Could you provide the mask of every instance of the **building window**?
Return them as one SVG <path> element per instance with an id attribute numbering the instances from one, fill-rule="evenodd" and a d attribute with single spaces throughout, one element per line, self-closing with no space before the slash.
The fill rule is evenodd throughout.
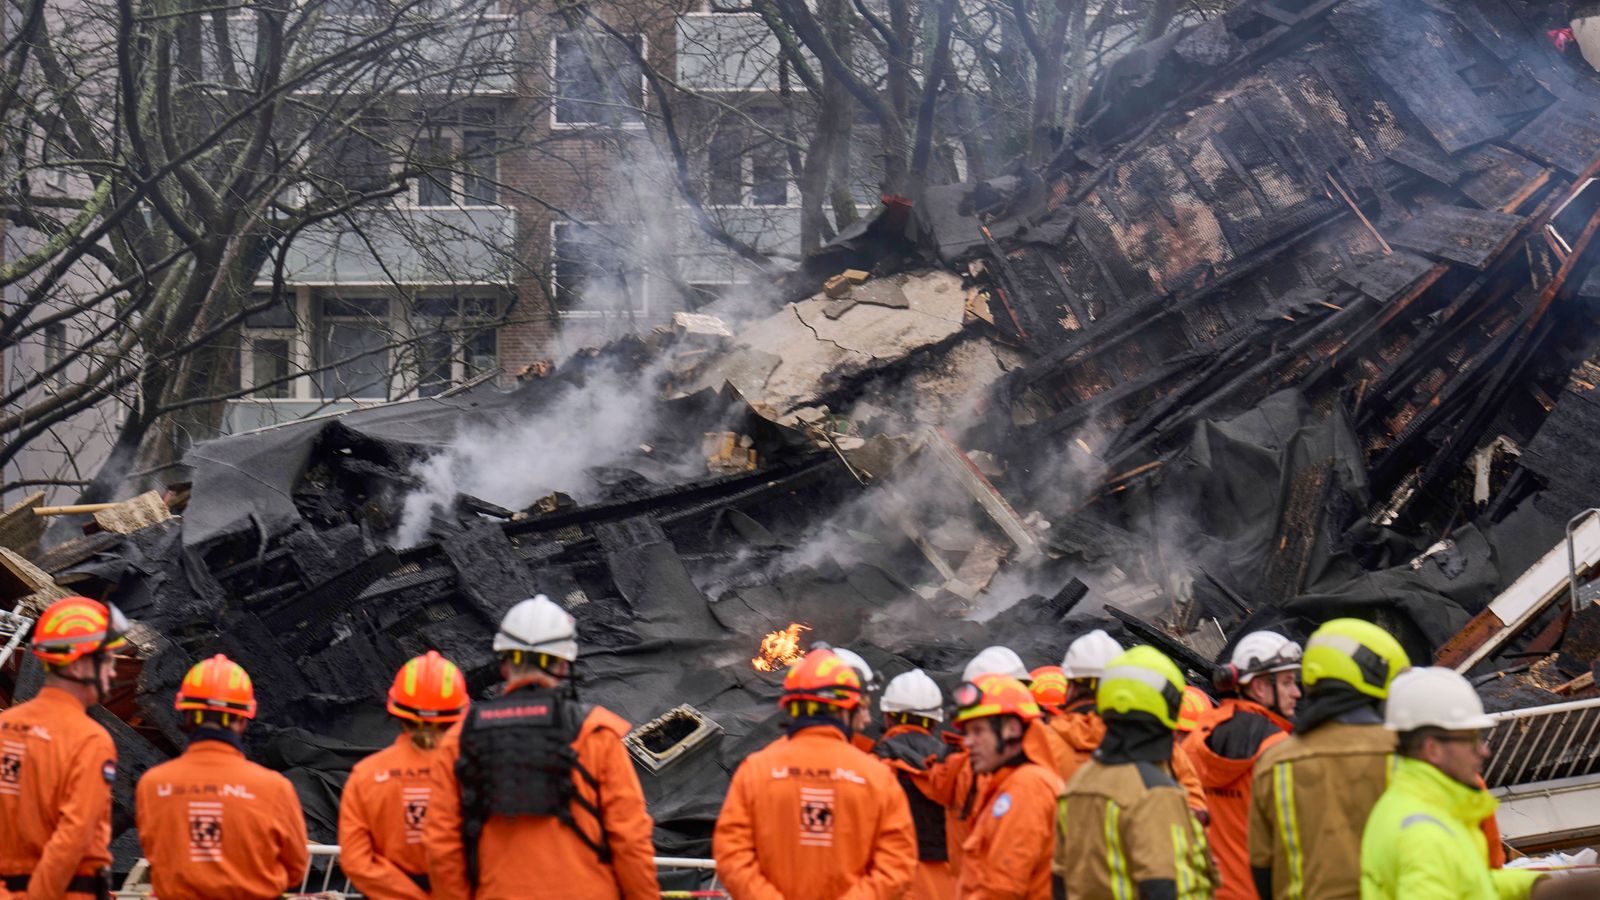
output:
<path id="1" fill-rule="evenodd" d="M 785 206 L 788 202 L 788 160 L 781 143 L 731 127 L 724 127 L 715 132 L 708 147 L 707 184 L 707 199 L 711 206 Z"/>
<path id="2" fill-rule="evenodd" d="M 248 370 L 242 373 L 249 384 L 256 386 L 250 396 L 261 399 L 275 399 L 288 398 L 292 392 L 289 377 L 291 370 L 291 341 L 289 337 L 266 336 L 250 336 L 248 340 Z"/>
<path id="3" fill-rule="evenodd" d="M 323 314 L 315 343 L 317 371 L 313 375 L 314 390 L 319 398 L 388 399 L 390 385 L 389 344 L 393 343 L 393 331 L 388 315 L 388 301 L 381 298 L 328 298 L 324 303 Z"/>
<path id="4" fill-rule="evenodd" d="M 326 156 L 327 164 L 322 168 L 324 177 L 351 193 L 363 193 L 381 190 L 389 185 L 391 177 L 391 151 L 383 142 L 384 124 L 376 119 L 362 119 L 349 132 L 337 137 Z"/>
<path id="5" fill-rule="evenodd" d="M 453 385 L 466 382 L 492 369 L 497 363 L 497 303 L 490 299 L 462 298 L 427 298 L 418 301 L 412 326 L 416 335 L 417 393 L 423 397 L 436 396 Z"/>
<path id="6" fill-rule="evenodd" d="M 554 37 L 554 78 L 556 94 L 553 116 L 557 125 L 575 126 L 584 125 L 620 127 L 637 127 L 643 124 L 644 88 L 642 74 L 636 63 L 634 54 L 641 51 L 643 44 L 640 35 L 627 36 L 628 47 L 607 35 L 575 32 Z"/>
<path id="7" fill-rule="evenodd" d="M 451 188 L 453 182 L 452 157 L 449 141 L 441 138 L 419 140 L 415 148 L 415 159 L 421 172 L 417 181 L 417 205 L 425 207 L 439 207 L 452 205 Z"/>
<path id="8" fill-rule="evenodd" d="M 711 205 L 730 206 L 741 204 L 744 185 L 742 136 L 737 129 L 721 128 L 713 136 L 709 146 L 707 198 Z"/>
<path id="9" fill-rule="evenodd" d="M 492 205 L 498 203 L 498 189 L 497 142 L 495 133 L 490 130 L 468 130 L 463 133 L 462 154 L 463 187 L 462 193 L 466 205 Z"/>
<path id="10" fill-rule="evenodd" d="M 64 323 L 57 322 L 45 326 L 43 330 L 44 348 L 44 368 L 49 371 L 60 365 L 62 369 L 51 375 L 49 380 L 57 387 L 66 387 L 67 381 L 64 363 L 67 353 L 66 327 Z"/>
<path id="11" fill-rule="evenodd" d="M 637 313 L 645 312 L 645 290 L 643 269 L 635 257 L 639 250 L 632 240 L 632 229 L 615 225 L 555 223 L 553 238 L 552 273 L 554 307 L 563 315 Z"/>
<path id="12" fill-rule="evenodd" d="M 753 148 L 750 154 L 751 168 L 751 204 L 755 206 L 783 206 L 788 204 L 788 162 L 783 147 L 775 141 L 768 140 Z"/>

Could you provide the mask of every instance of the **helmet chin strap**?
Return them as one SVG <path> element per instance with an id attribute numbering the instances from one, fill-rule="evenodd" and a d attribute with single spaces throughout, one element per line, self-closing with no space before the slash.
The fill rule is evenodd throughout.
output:
<path id="1" fill-rule="evenodd" d="M 104 669 L 104 660 L 99 653 L 93 655 L 94 674 L 92 678 L 86 678 L 70 675 L 63 671 L 51 673 L 55 677 L 92 688 L 96 704 L 102 703 L 106 696 L 106 691 L 102 689 L 102 676 Z"/>

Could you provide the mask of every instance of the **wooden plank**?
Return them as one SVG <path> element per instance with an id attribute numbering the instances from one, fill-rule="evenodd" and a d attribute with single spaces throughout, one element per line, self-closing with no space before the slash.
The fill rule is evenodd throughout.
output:
<path id="1" fill-rule="evenodd" d="M 1499 595 L 1462 631 L 1477 630 L 1484 633 L 1483 639 L 1451 667 L 1463 674 L 1495 652 L 1554 603 L 1568 596 L 1569 566 L 1566 540 L 1557 544 Z M 1600 564 L 1600 517 L 1588 517 L 1573 533 L 1577 572 L 1581 576 Z M 1486 629 L 1479 619 L 1502 624 Z"/>
<path id="2" fill-rule="evenodd" d="M 1394 232 L 1391 239 L 1395 245 L 1482 270 L 1508 246 L 1524 223 L 1523 217 L 1495 211 L 1454 206 L 1435 206 L 1429 208 Z"/>
<path id="3" fill-rule="evenodd" d="M 1600 104 L 1586 98 L 1571 97 L 1552 104 L 1509 139 L 1510 145 L 1537 159 L 1575 175 L 1582 173 L 1593 158 L 1595 146 L 1600 146 Z"/>
<path id="4" fill-rule="evenodd" d="M 111 507 L 94 513 L 94 519 L 102 530 L 118 534 L 129 534 L 171 518 L 171 514 L 158 491 L 150 491 L 127 500 L 117 503 Z"/>
<path id="5" fill-rule="evenodd" d="M 37 554 L 46 525 L 30 512 L 43 504 L 45 493 L 40 491 L 25 498 L 0 514 L 0 546 L 14 551 L 25 558 L 30 558 Z"/>
<path id="6" fill-rule="evenodd" d="M 942 429 L 930 429 L 925 445 L 941 463 L 945 469 L 974 499 L 1017 547 L 1018 551 L 1014 559 L 1020 561 L 1039 555 L 1040 550 L 1037 540 L 1008 501 L 1004 498 Z"/>

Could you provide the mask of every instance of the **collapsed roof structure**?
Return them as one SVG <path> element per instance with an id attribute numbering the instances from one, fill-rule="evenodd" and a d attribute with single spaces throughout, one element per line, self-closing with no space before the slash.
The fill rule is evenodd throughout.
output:
<path id="1" fill-rule="evenodd" d="M 708 308 L 663 332 L 584 355 L 508 394 L 483 388 L 228 437 L 191 451 L 189 485 L 168 496 L 182 515 L 94 533 L 6 563 L 20 614 L 66 589 L 111 598 L 138 622 L 142 664 L 105 715 L 125 760 L 116 793 L 119 863 L 137 857 L 130 790 L 139 773 L 183 744 L 169 701 L 185 666 L 203 653 L 225 651 L 255 674 L 263 707 L 252 750 L 296 780 L 317 838 L 333 836 L 338 788 L 353 761 L 389 735 L 379 699 L 394 668 L 433 647 L 459 662 L 480 695 L 497 677 L 488 639 L 506 607 L 536 592 L 557 599 L 580 621 L 579 692 L 646 726 L 633 740 L 664 854 L 703 855 L 730 770 L 771 734 L 782 636 L 848 645 L 891 675 L 915 664 L 947 680 L 982 645 L 1008 643 L 1033 665 L 1057 662 L 1071 636 L 1099 621 L 1167 649 L 1202 682 L 1233 636 L 1266 625 L 1301 635 L 1331 615 L 1361 615 L 1392 629 L 1418 660 L 1438 658 L 1491 676 L 1491 704 L 1504 709 L 1586 697 L 1600 641 L 1593 596 L 1568 597 L 1564 525 L 1595 504 L 1600 275 L 1591 248 L 1600 217 L 1600 79 L 1546 41 L 1541 6 L 1508 0 L 1247 0 L 1225 15 L 1129 54 L 1098 85 L 1082 136 L 1042 170 L 929 190 L 913 209 L 895 200 L 771 291 L 795 302 L 756 311 Z M 1512 717 L 1545 728 L 1495 772 L 1497 787 L 1600 772 L 1590 740 L 1600 716 L 1583 703 Z M 1600 521 L 1579 528 L 1571 570 L 1600 565 Z M 0 682 L 26 697 L 40 673 L 18 654 Z M 0 538 L 19 551 L 26 542 L 23 507 L 0 520 Z M 1560 842 L 1535 821 L 1525 845 Z M 1561 839 L 1600 833 L 1580 820 Z"/>

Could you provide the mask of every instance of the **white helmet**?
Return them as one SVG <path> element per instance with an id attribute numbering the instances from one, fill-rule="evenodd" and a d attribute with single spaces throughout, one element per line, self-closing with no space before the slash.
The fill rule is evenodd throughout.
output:
<path id="1" fill-rule="evenodd" d="M 831 647 L 832 652 L 842 661 L 856 671 L 861 681 L 863 691 L 870 691 L 875 690 L 877 686 L 876 675 L 864 659 L 856 653 L 848 649 L 840 647 Z"/>
<path id="2" fill-rule="evenodd" d="M 572 663 L 578 656 L 575 621 L 571 615 L 543 594 L 519 602 L 506 613 L 493 640 L 494 652 L 521 651 L 546 654 Z"/>
<path id="3" fill-rule="evenodd" d="M 990 674 L 1002 674 L 1016 678 L 1026 684 L 1031 680 L 1030 673 L 1017 654 L 1009 648 L 1002 646 L 990 646 L 981 651 L 966 666 L 963 673 L 963 681 L 971 682 L 980 676 Z"/>
<path id="4" fill-rule="evenodd" d="M 1247 684 L 1258 675 L 1301 669 L 1302 645 L 1278 633 L 1264 630 L 1249 633 L 1240 639 L 1231 656 L 1230 663 L 1238 671 L 1238 684 Z"/>
<path id="5" fill-rule="evenodd" d="M 942 722 L 944 718 L 942 694 L 938 686 L 920 667 L 901 674 L 890 680 L 885 689 L 879 706 L 883 713 L 909 713 Z"/>
<path id="6" fill-rule="evenodd" d="M 1438 667 L 1413 667 L 1395 677 L 1390 687 L 1385 709 L 1385 726 L 1390 730 L 1402 732 L 1428 727 L 1451 731 L 1489 730 L 1496 721 L 1485 714 L 1479 694 L 1465 678 L 1451 669 Z"/>
<path id="7" fill-rule="evenodd" d="M 1103 629 L 1095 629 L 1073 640 L 1063 659 L 1061 666 L 1069 680 L 1090 679 L 1099 679 L 1108 663 L 1123 652 L 1123 647 Z"/>

